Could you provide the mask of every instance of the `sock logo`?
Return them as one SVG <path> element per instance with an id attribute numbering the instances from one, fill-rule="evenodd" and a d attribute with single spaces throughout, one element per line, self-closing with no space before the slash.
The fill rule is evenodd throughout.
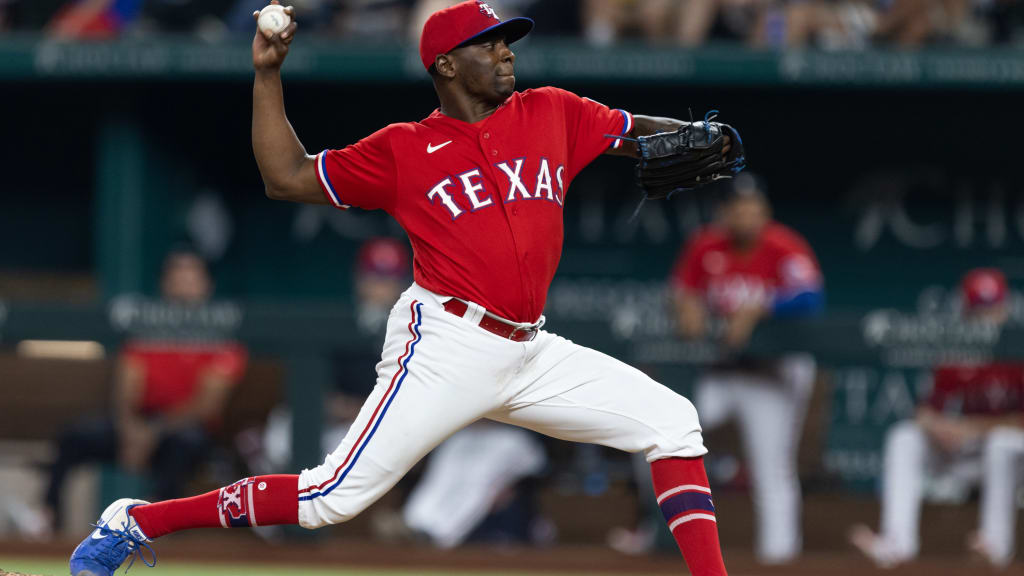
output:
<path id="1" fill-rule="evenodd" d="M 250 477 L 238 481 L 220 490 L 217 506 L 222 526 L 227 527 L 245 527 L 255 525 L 252 516 L 252 487 L 255 479 Z"/>

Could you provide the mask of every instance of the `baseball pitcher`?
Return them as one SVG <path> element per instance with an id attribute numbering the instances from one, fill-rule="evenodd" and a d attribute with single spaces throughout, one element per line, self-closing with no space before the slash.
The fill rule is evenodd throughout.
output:
<path id="1" fill-rule="evenodd" d="M 70 563 L 73 576 L 109 576 L 129 556 L 163 535 L 189 528 L 297 524 L 310 529 L 350 520 L 390 489 L 417 461 L 454 432 L 482 418 L 521 426 L 553 437 L 643 453 L 650 463 L 658 502 L 693 575 L 725 576 L 712 500 L 701 457 L 706 453 L 695 409 L 689 401 L 624 363 L 543 330 L 545 299 L 562 251 L 563 211 L 574 177 L 601 153 L 638 156 L 649 197 L 657 198 L 727 176 L 742 167 L 742 145 L 732 128 L 709 120 L 693 123 L 631 114 L 553 87 L 515 91 L 515 56 L 509 46 L 532 30 L 533 20 L 516 18 L 504 21 L 483 1 L 467 1 L 434 13 L 424 25 L 419 48 L 423 66 L 433 81 L 441 106 L 422 121 L 392 124 L 348 147 L 308 154 L 286 118 L 280 70 L 297 31 L 294 21 L 281 33 L 258 32 L 253 41 L 254 79 L 252 145 L 269 198 L 386 211 L 405 229 L 414 249 L 414 281 L 391 310 L 375 387 L 344 440 L 320 465 L 297 474 L 249 477 L 215 491 L 191 498 L 153 503 L 124 498 L 103 511 L 97 528 L 73 553 Z"/>

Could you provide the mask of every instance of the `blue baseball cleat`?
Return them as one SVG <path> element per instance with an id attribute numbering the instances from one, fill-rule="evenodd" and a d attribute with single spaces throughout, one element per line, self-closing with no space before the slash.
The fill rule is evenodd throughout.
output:
<path id="1" fill-rule="evenodd" d="M 72 576 L 111 576 L 119 568 L 126 558 L 134 553 L 148 566 L 155 566 L 156 559 L 148 539 L 128 512 L 132 507 L 143 504 L 149 504 L 146 501 L 124 498 L 114 502 L 106 508 L 95 525 L 96 529 L 75 549 L 70 560 L 70 572 Z M 154 556 L 151 564 L 142 555 L 143 546 Z M 135 562 L 134 557 L 128 567 Z"/>

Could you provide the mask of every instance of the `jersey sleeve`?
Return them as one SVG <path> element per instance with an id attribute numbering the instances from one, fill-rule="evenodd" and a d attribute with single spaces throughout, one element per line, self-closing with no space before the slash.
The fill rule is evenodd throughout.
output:
<path id="1" fill-rule="evenodd" d="M 380 209 L 391 212 L 395 201 L 397 184 L 395 160 L 390 140 L 393 131 L 390 127 L 378 131 L 354 144 L 342 149 L 327 149 L 316 156 L 317 176 L 322 189 L 331 204 L 343 210 L 353 206 L 369 210 Z"/>
<path id="2" fill-rule="evenodd" d="M 618 109 L 612 109 L 600 103 L 564 90 L 552 88 L 552 93 L 561 100 L 565 112 L 566 128 L 570 143 L 567 168 L 570 180 L 598 156 L 610 149 L 621 147 L 622 141 L 613 137 L 627 135 L 633 129 L 633 116 L 628 112 Z"/>
<path id="3" fill-rule="evenodd" d="M 806 241 L 795 233 L 783 235 L 781 241 L 782 247 L 777 270 L 780 291 L 790 294 L 811 291 L 818 291 L 822 289 L 823 279 L 820 267 L 810 247 Z"/>
<path id="4" fill-rule="evenodd" d="M 775 240 L 779 245 L 777 268 L 775 272 L 777 289 L 770 304 L 773 315 L 781 317 L 810 315 L 820 312 L 824 306 L 824 290 L 822 273 L 812 250 L 805 240 L 795 232 L 780 227 L 775 229 Z"/>

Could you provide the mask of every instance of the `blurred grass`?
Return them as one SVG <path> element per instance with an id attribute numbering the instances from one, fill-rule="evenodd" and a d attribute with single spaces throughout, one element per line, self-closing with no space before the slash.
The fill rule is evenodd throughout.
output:
<path id="1" fill-rule="evenodd" d="M 338 569 L 307 566 L 274 566 L 250 564 L 189 564 L 175 563 L 171 565 L 159 564 L 151 569 L 137 561 L 129 574 L 137 576 L 280 576 L 284 574 L 298 576 L 511 576 L 558 576 L 558 573 L 520 572 L 483 572 L 402 570 Z M 10 572 L 21 574 L 48 576 L 66 576 L 70 573 L 66 560 L 35 558 L 0 557 L 0 575 Z M 115 574 L 121 576 L 124 572 L 123 568 Z M 619 573 L 615 576 L 626 576 Z"/>

